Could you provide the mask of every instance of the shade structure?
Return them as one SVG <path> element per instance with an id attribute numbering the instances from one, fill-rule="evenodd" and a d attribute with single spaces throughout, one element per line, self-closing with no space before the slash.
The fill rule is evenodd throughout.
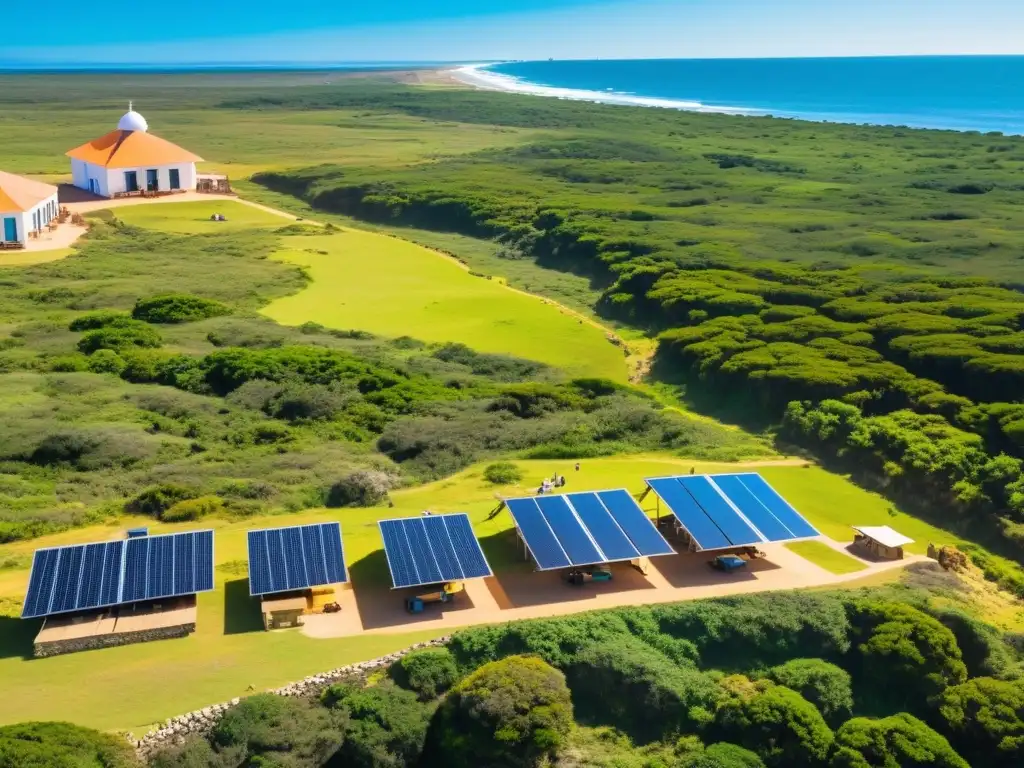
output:
<path id="1" fill-rule="evenodd" d="M 306 589 L 349 581 L 344 558 L 340 523 L 335 522 L 266 529 L 248 531 L 249 582 L 251 596 Z"/>
<path id="2" fill-rule="evenodd" d="M 623 489 L 610 490 L 509 499 L 505 502 L 525 544 L 540 570 L 586 566 L 676 553 L 628 492 Z"/>
<path id="3" fill-rule="evenodd" d="M 480 545 L 473 532 L 468 514 L 456 513 L 384 520 L 378 522 L 385 547 L 385 551 L 394 588 L 418 586 L 492 576 L 492 572 Z"/>
<path id="4" fill-rule="evenodd" d="M 44 549 L 35 552 L 21 618 L 36 618 L 50 615 L 103 608 L 122 604 L 177 597 L 213 590 L 213 531 L 206 530 L 151 536 L 138 536 L 131 539 Z"/>
<path id="5" fill-rule="evenodd" d="M 761 543 L 791 541 L 819 536 L 819 532 L 756 472 L 707 475 L 687 475 L 647 479 L 647 484 L 669 508 L 698 550 L 702 551 L 751 546 Z"/>

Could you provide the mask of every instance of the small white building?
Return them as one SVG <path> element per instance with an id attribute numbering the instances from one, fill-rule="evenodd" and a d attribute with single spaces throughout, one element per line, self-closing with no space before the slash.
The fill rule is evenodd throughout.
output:
<path id="1" fill-rule="evenodd" d="M 174 144 L 148 132 L 148 122 L 131 108 L 120 120 L 116 130 L 66 153 L 71 160 L 73 185 L 103 197 L 118 197 L 127 195 L 166 194 L 183 191 L 195 191 L 197 182 L 196 162 L 201 162 L 202 158 Z"/>
<path id="2" fill-rule="evenodd" d="M 24 246 L 31 234 L 40 232 L 59 215 L 58 190 L 55 186 L 9 173 L 0 171 L 0 247 L 15 247 Z"/>

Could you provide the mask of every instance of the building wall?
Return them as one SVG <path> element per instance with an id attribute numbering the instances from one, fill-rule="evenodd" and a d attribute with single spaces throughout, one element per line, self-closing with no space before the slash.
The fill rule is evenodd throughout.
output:
<path id="1" fill-rule="evenodd" d="M 104 195 L 109 197 L 127 191 L 125 180 L 125 174 L 132 171 L 136 171 L 139 189 L 144 190 L 146 186 L 146 172 L 155 168 L 158 172 L 158 185 L 160 191 L 171 191 L 170 171 L 175 168 L 179 170 L 180 190 L 194 191 L 196 187 L 196 168 L 194 163 L 184 163 L 171 165 L 155 166 L 142 166 L 133 168 L 105 169 L 100 169 L 105 175 L 105 190 Z"/>
<path id="2" fill-rule="evenodd" d="M 43 228 L 56 216 L 59 211 L 56 192 L 54 194 L 27 212 L 0 213 L 0 241 L 5 240 L 5 219 L 14 217 L 17 222 L 17 242 L 26 242 L 30 232 Z"/>

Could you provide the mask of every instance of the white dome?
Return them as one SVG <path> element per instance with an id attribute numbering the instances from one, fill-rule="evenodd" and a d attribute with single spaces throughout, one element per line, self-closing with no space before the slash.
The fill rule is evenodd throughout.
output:
<path id="1" fill-rule="evenodd" d="M 118 124 L 118 129 L 122 131 L 135 131 L 148 132 L 148 124 L 144 117 L 133 110 L 129 110 L 120 120 Z"/>

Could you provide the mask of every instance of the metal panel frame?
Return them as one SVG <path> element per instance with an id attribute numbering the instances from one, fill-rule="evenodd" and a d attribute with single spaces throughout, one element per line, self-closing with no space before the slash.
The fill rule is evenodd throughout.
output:
<path id="1" fill-rule="evenodd" d="M 523 533 L 515 516 L 508 504 L 509 501 L 529 500 L 532 501 L 537 497 L 515 497 L 517 498 L 505 500 L 504 504 L 509 509 L 509 513 L 514 522 L 519 539 L 523 542 L 530 556 L 538 567 L 535 570 L 540 572 L 558 570 L 573 567 L 570 559 L 557 536 L 546 519 L 540 511 L 539 505 L 537 505 L 538 512 L 541 516 L 559 547 L 565 557 L 567 565 L 562 565 L 547 567 L 539 567 L 539 562 L 527 538 Z"/>
<path id="2" fill-rule="evenodd" d="M 284 589 L 261 592 L 253 592 L 252 579 L 252 561 L 248 560 L 250 535 L 256 533 L 265 535 L 274 532 L 295 529 L 300 529 L 313 526 L 317 527 L 324 526 L 337 526 L 339 537 L 342 562 L 343 580 L 339 582 L 327 582 L 331 583 L 349 583 L 348 563 L 345 557 L 343 532 L 339 521 L 328 521 L 320 523 L 309 523 L 301 525 L 287 526 L 280 526 L 271 528 L 249 529 L 246 536 L 247 552 L 247 569 L 249 580 L 250 596 L 254 597 L 313 588 L 319 586 L 325 586 L 325 584 L 309 584 L 304 586 L 288 587 Z"/>
<path id="3" fill-rule="evenodd" d="M 440 582 L 432 581 L 423 581 L 413 584 L 397 585 L 391 560 L 383 534 L 382 523 L 399 523 L 405 525 L 412 521 L 420 522 L 426 533 L 426 526 L 423 522 L 424 516 L 409 517 L 390 518 L 377 521 L 378 529 L 385 544 L 384 549 L 385 555 L 392 581 L 392 590 L 420 587 Z M 468 513 L 455 513 L 435 514 L 431 513 L 430 518 L 465 518 L 474 542 L 488 571 L 486 575 L 466 577 L 460 560 L 457 564 L 462 572 L 461 580 L 472 578 L 484 578 L 493 577 L 493 570 L 488 561 L 478 538 L 472 528 Z M 442 569 L 437 561 L 437 556 L 430 545 L 431 552 L 440 573 Z M 453 546 L 453 550 L 458 551 L 446 526 L 446 532 Z M 455 580 L 442 578 L 442 582 Z M 415 568 L 415 559 L 413 563 Z M 417 576 L 419 572 L 417 567 Z"/>
<path id="4" fill-rule="evenodd" d="M 190 534 L 207 533 L 211 534 L 211 571 L 215 562 L 215 537 L 213 529 L 200 529 L 202 530 L 174 532 L 130 539 L 118 539 L 99 542 L 41 548 L 34 551 L 32 565 L 30 569 L 29 586 L 35 571 L 38 554 L 42 552 L 83 549 L 83 562 L 80 568 L 84 568 L 84 552 L 86 547 L 99 544 L 105 545 L 118 544 L 121 551 L 120 566 L 116 602 L 106 602 L 86 607 L 78 607 L 29 615 L 25 614 L 28 594 L 26 590 L 26 601 L 21 615 L 21 619 L 34 619 L 66 614 L 98 610 L 123 605 L 128 605 L 155 600 L 164 600 L 212 591 L 215 587 L 215 578 L 211 580 L 213 584 L 208 588 L 196 590 L 192 592 L 178 592 L 158 597 L 144 597 L 127 601 L 124 600 L 125 575 L 127 560 L 127 546 L 129 541 L 138 541 L 144 538 L 157 538 L 176 537 Z M 53 590 L 57 589 L 56 577 L 47 606 L 51 606 L 53 602 Z M 80 591 L 82 579 L 80 574 L 77 585 Z"/>

